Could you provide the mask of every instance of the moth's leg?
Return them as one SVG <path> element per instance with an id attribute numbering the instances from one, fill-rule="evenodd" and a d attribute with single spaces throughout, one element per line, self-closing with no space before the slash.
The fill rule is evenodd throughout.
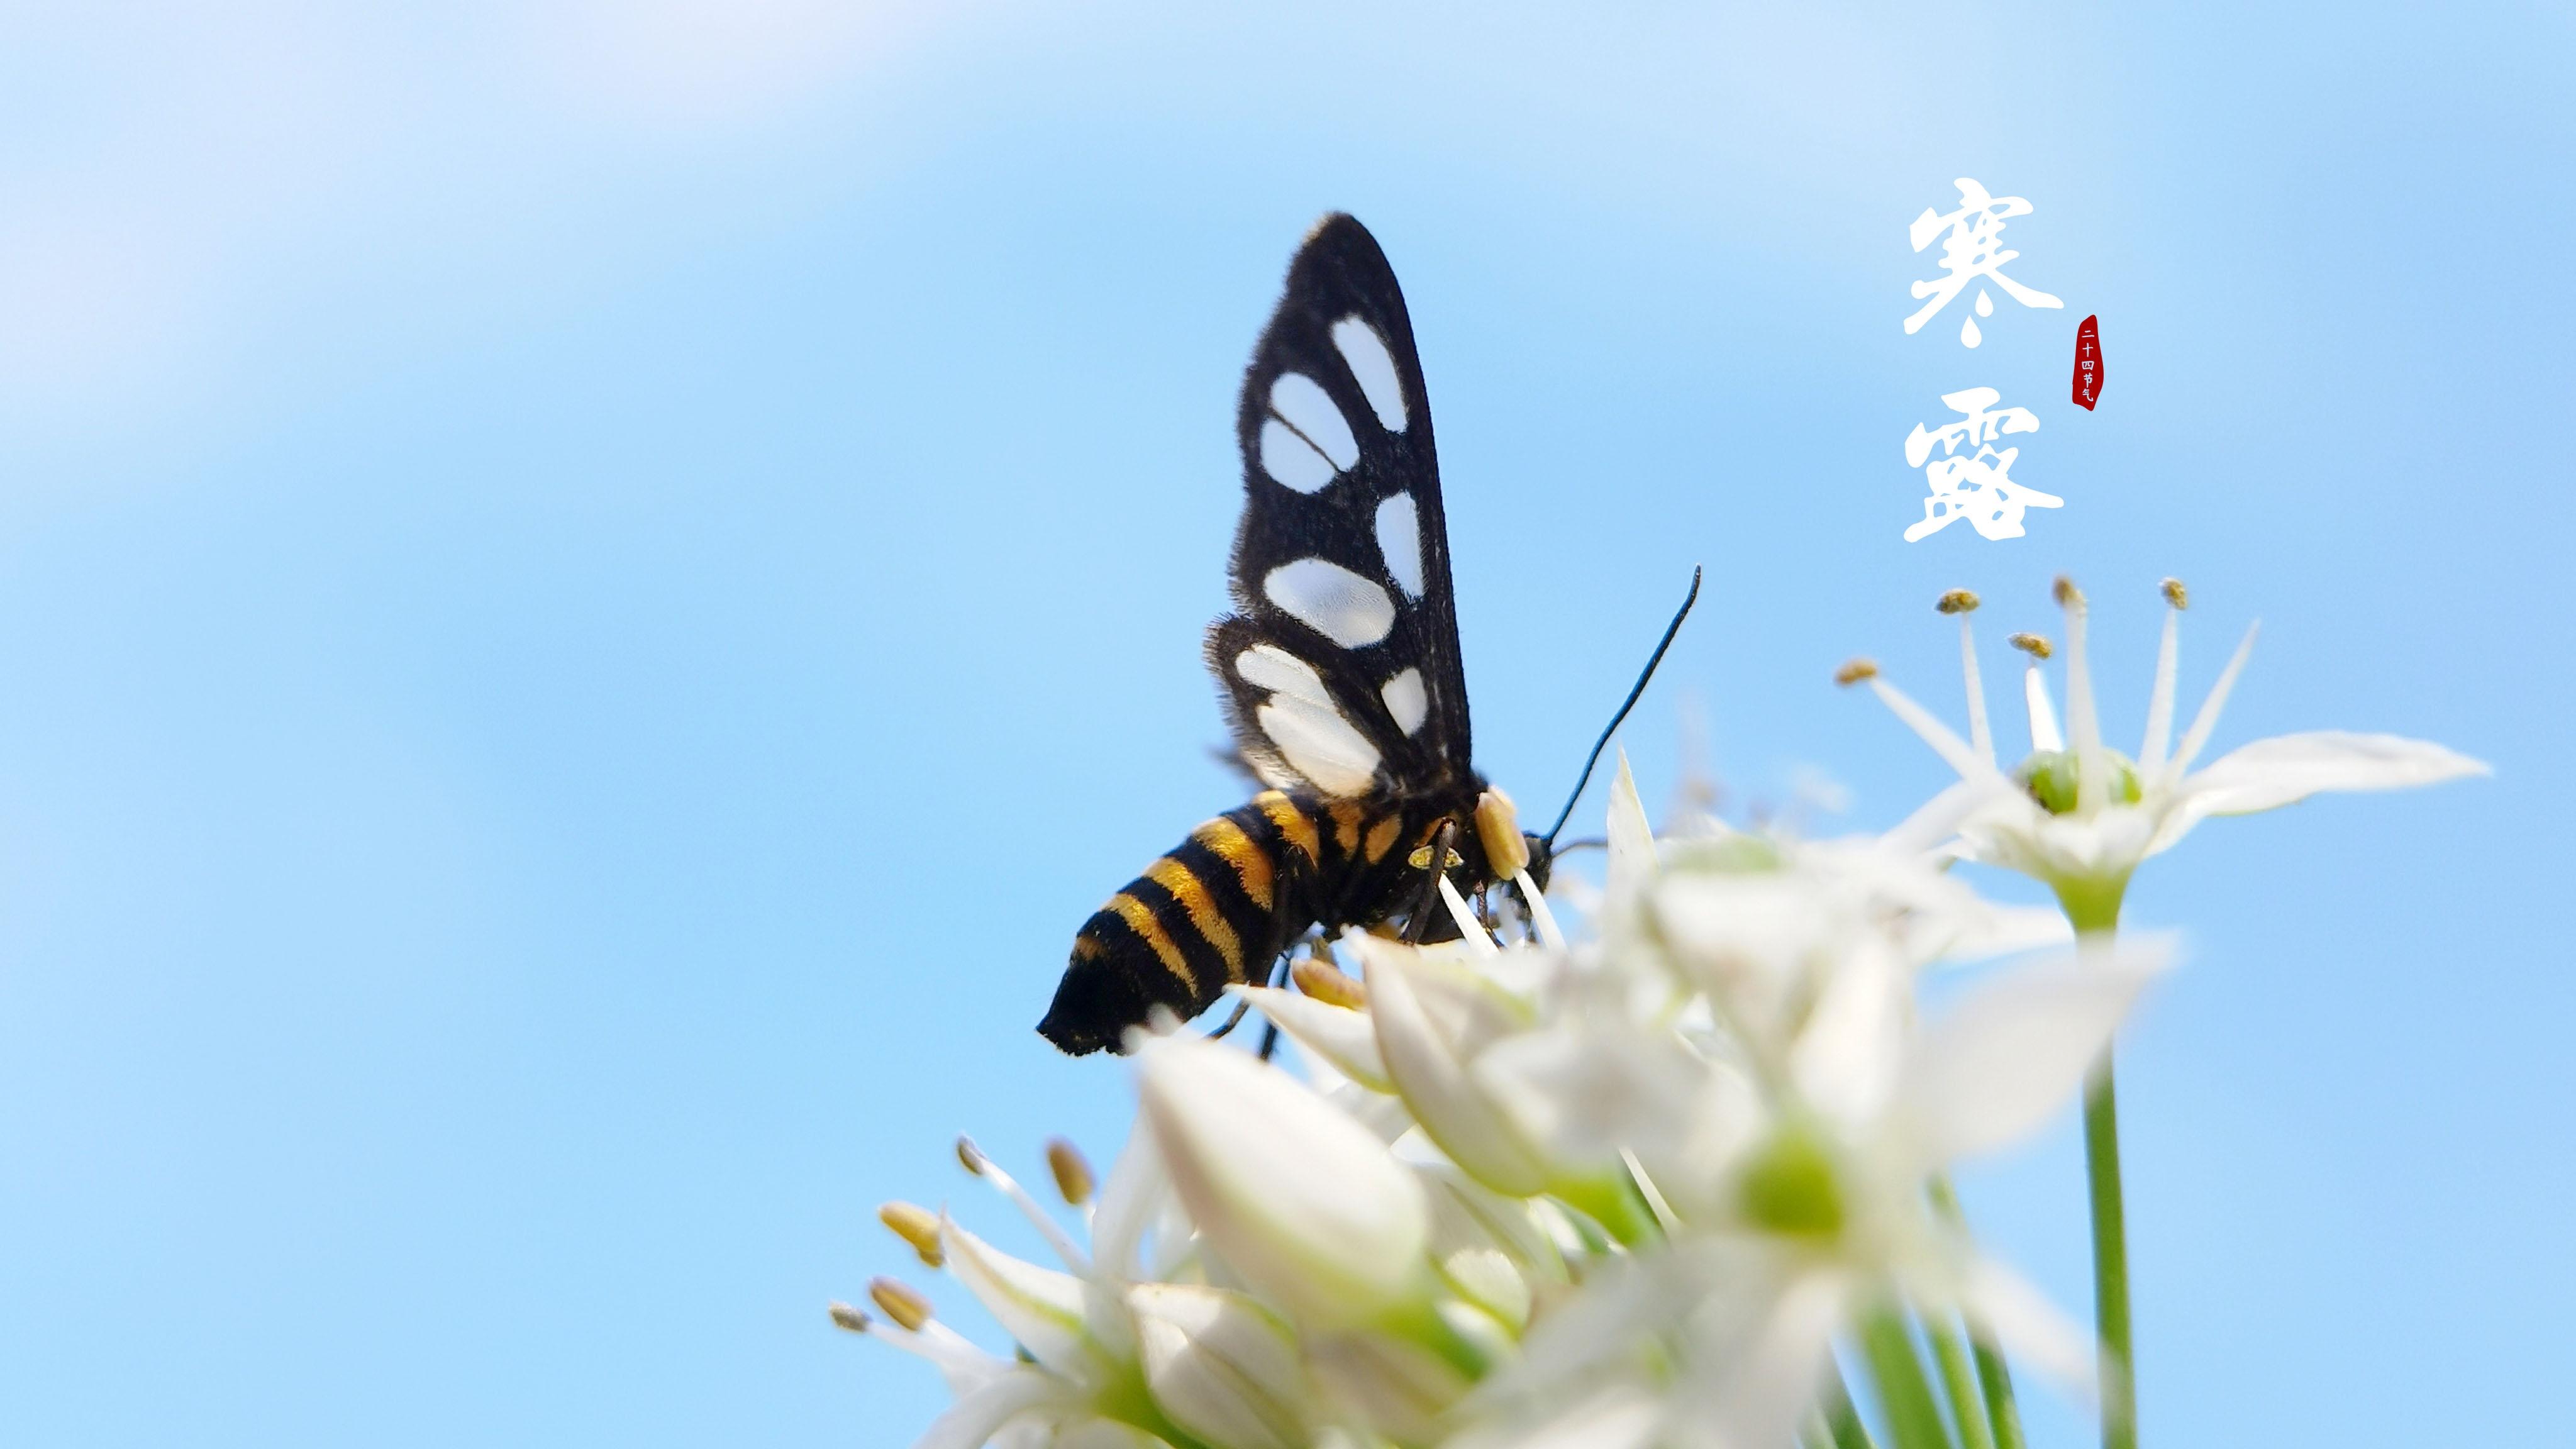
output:
<path id="1" fill-rule="evenodd" d="M 1456 821 L 1450 820 L 1442 823 L 1438 834 L 1432 843 L 1428 859 L 1426 884 L 1415 909 L 1408 918 L 1402 938 L 1407 944 L 1418 944 L 1429 923 L 1429 912 L 1440 901 L 1439 884 L 1443 878 L 1457 831 Z"/>

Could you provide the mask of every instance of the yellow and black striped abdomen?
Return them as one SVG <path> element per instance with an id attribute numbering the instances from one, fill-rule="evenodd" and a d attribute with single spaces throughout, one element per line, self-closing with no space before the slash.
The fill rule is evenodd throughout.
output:
<path id="1" fill-rule="evenodd" d="M 1270 790 L 1243 807 L 1208 821 L 1109 900 L 1078 932 L 1071 961 L 1040 1031 L 1062 1049 L 1075 1054 L 1119 1046 L 1122 1031 L 1145 1021 L 1152 1007 L 1162 1005 L 1187 1018 L 1211 1006 L 1228 983 L 1262 979 L 1288 941 L 1314 923 L 1313 890 L 1330 825 L 1284 794 Z"/>
<path id="2" fill-rule="evenodd" d="M 1456 807 L 1456 802 L 1418 800 L 1320 800 L 1271 791 L 1203 825 L 1109 900 L 1079 931 L 1069 965 L 1039 1032 L 1069 1054 L 1120 1048 L 1125 1029 L 1142 1024 L 1158 1004 L 1187 1019 L 1209 1008 L 1230 982 L 1262 981 L 1281 952 L 1311 927 L 1372 926 L 1418 897 L 1427 878 L 1407 857 Z M 1443 916 L 1430 923 L 1433 940 L 1453 934 Z"/>

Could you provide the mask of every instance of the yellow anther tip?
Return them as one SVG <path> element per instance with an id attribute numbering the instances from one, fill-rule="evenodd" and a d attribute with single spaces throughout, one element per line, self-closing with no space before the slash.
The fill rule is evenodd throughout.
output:
<path id="1" fill-rule="evenodd" d="M 895 1201 L 884 1204 L 878 1212 L 881 1223 L 911 1246 L 925 1266 L 935 1268 L 944 1266 L 944 1253 L 938 1217 L 926 1210 L 908 1202 Z"/>
<path id="2" fill-rule="evenodd" d="M 1090 1165 L 1076 1147 L 1061 1137 L 1049 1139 L 1045 1151 L 1048 1164 L 1061 1196 L 1068 1205 L 1079 1207 L 1089 1201 L 1094 1190 L 1095 1182 Z"/>
<path id="3" fill-rule="evenodd" d="M 869 1291 L 872 1302 L 890 1319 L 906 1331 L 917 1332 L 933 1318 L 933 1309 L 928 1300 L 904 1283 L 891 1278 L 879 1277 L 871 1281 Z"/>
<path id="4" fill-rule="evenodd" d="M 2017 633 L 2008 637 L 2007 642 L 2013 647 L 2027 653 L 2040 660 L 2046 660 L 2052 656 L 2054 648 L 2050 641 L 2043 636 L 2029 633 Z"/>
<path id="5" fill-rule="evenodd" d="M 832 1323 L 842 1330 L 855 1333 L 866 1333 L 871 1321 L 864 1312 L 845 1302 L 834 1301 L 829 1304 L 829 1314 Z"/>
<path id="6" fill-rule="evenodd" d="M 1292 963 L 1291 976 L 1298 990 L 1308 997 L 1326 1004 L 1351 1009 L 1360 1009 L 1366 1005 L 1365 989 L 1362 984 L 1328 963 L 1307 956 Z"/>
<path id="7" fill-rule="evenodd" d="M 2177 610 L 2182 610 L 2188 608 L 2188 595 L 2185 585 L 2178 578 L 2166 577 L 2160 582 L 2160 591 L 2171 607 Z"/>
<path id="8" fill-rule="evenodd" d="M 1974 612 L 1981 604 L 1980 597 L 1968 589 L 1952 589 L 1942 594 L 1936 603 L 1936 611 L 1945 614 L 1962 614 Z"/>
<path id="9" fill-rule="evenodd" d="M 1834 674 L 1834 682 L 1839 686 L 1847 687 L 1876 677 L 1880 670 L 1874 661 L 1866 658 L 1855 658 L 1842 665 Z"/>

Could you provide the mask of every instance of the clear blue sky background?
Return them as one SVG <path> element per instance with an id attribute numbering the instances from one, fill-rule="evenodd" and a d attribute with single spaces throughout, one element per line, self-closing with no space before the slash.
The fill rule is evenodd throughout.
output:
<path id="1" fill-rule="evenodd" d="M 1553 804 L 1695 562 L 1711 570 L 1704 606 L 1626 738 L 1651 800 L 1673 788 L 1693 712 L 1737 809 L 1847 791 L 1835 829 L 1886 825 L 1943 781 L 1939 763 L 1830 670 L 1862 651 L 1956 717 L 1953 637 L 1927 606 L 1950 585 L 1986 594 L 1990 669 L 2067 569 L 2095 596 L 2109 718 L 2135 736 L 2166 572 L 2193 585 L 2184 675 L 2194 698 L 2250 619 L 2266 633 L 2219 743 L 2325 725 L 2426 735 L 2496 762 L 2496 780 L 2215 825 L 2143 877 L 2132 918 L 2188 927 L 2194 952 L 2129 1038 L 2124 1079 L 2148 1443 L 2528 1443 L 2561 1438 L 2569 1243 L 2569 446 L 2576 42 L 2565 7 L 1752 9 L 845 5 L 604 0 L 547 7 L 0 7 L 0 1440 L 31 1445 L 904 1444 L 944 1397 L 922 1366 L 829 1331 L 821 1308 L 904 1261 L 870 1216 L 884 1197 L 949 1198 L 1003 1222 L 947 1155 L 961 1129 L 1025 1168 L 1051 1131 L 1113 1151 L 1130 1105 L 1119 1067 L 1057 1059 L 1031 1032 L 1082 916 L 1197 819 L 1237 801 L 1196 639 L 1223 600 L 1237 374 L 1302 229 L 1334 207 L 1373 226 L 1405 279 L 1437 410 L 1481 763 L 1535 811 Z M 1986 383 L 2040 412 L 2016 474 L 2069 500 L 2019 541 L 1898 540 L 1923 491 L 1900 441 L 1952 389 Z M 1906 223 L 1965 174 L 2039 203 L 2009 234 L 2064 313 L 2001 306 L 1977 354 L 1952 340 L 1959 306 L 1910 339 Z M 1968 1184 L 1984 1228 L 2077 1314 L 2088 1304 L 2073 1122 Z M 2075 321 L 2100 313 L 2110 379 L 2098 414 L 2065 403 Z M 2050 1443 L 2081 1442 L 2073 1410 L 2039 1404 Z"/>

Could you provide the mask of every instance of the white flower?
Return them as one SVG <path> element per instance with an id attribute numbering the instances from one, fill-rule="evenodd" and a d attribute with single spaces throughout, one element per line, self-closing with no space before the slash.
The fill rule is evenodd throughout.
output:
<path id="1" fill-rule="evenodd" d="M 1312 1395 L 1293 1337 L 1274 1313 L 1244 1294 L 1204 1284 L 1150 1281 L 1144 1257 L 1151 1237 L 1161 1236 L 1165 1272 L 1190 1255 L 1189 1233 L 1170 1210 L 1170 1192 L 1149 1134 L 1139 1131 L 1114 1169 L 1092 1217 L 1092 1252 L 1086 1253 L 1031 1197 L 968 1141 L 959 1143 L 960 1160 L 1017 1205 L 1055 1249 L 1065 1268 L 1052 1269 L 1004 1254 L 941 1213 L 927 1232 L 921 1209 L 890 1204 L 884 1218 L 929 1261 L 945 1266 L 996 1320 L 1022 1352 L 1017 1359 L 988 1354 L 929 1316 L 928 1303 L 892 1280 L 878 1280 L 871 1293 L 892 1324 L 836 1308 L 836 1320 L 928 1359 L 941 1368 L 959 1399 L 916 1443 L 916 1449 L 973 1449 L 988 1442 L 1022 1449 L 1148 1449 L 1177 1441 L 1227 1449 L 1292 1449 L 1311 1441 Z M 1070 1199 L 1086 1196 L 1087 1174 L 1061 1145 L 1050 1153 Z"/>
<path id="2" fill-rule="evenodd" d="M 1282 1305 L 1305 1327 L 1356 1327 L 1423 1300 L 1431 1283 L 1426 1256 L 1430 1216 L 1421 1186 L 1369 1130 L 1284 1072 L 1229 1048 L 1184 1035 L 1146 1038 L 1135 1052 L 1143 1111 L 1179 1196 L 1208 1244 L 1248 1285 Z"/>
<path id="3" fill-rule="evenodd" d="M 2056 586 L 2067 629 L 2067 722 L 2061 735 L 2038 663 L 2053 652 L 2045 639 L 2016 634 L 2013 642 L 2035 656 L 2024 677 L 2033 753 L 2007 775 L 1996 762 L 1968 616 L 1978 604 L 1965 590 L 1943 596 L 1942 611 L 1959 614 L 1971 736 L 1965 741 L 1860 660 L 1844 668 L 1844 682 L 1866 681 L 1888 707 L 1957 771 L 1976 808 L 1958 830 L 1962 854 L 2048 882 L 2081 930 L 2112 926 L 2130 875 L 2140 861 L 2175 844 L 2203 818 L 2273 809 L 2321 792 L 2398 789 L 2491 772 L 2486 765 L 2435 744 L 2392 736 L 2320 731 L 2264 739 L 2192 770 L 2250 653 L 2255 632 L 2250 628 L 2177 746 L 2172 744 L 2179 618 L 2187 597 L 2177 580 L 2164 581 L 2168 609 L 2141 746 L 2134 761 L 2104 745 L 2092 691 L 2086 637 L 2087 603 L 2070 581 Z"/>

